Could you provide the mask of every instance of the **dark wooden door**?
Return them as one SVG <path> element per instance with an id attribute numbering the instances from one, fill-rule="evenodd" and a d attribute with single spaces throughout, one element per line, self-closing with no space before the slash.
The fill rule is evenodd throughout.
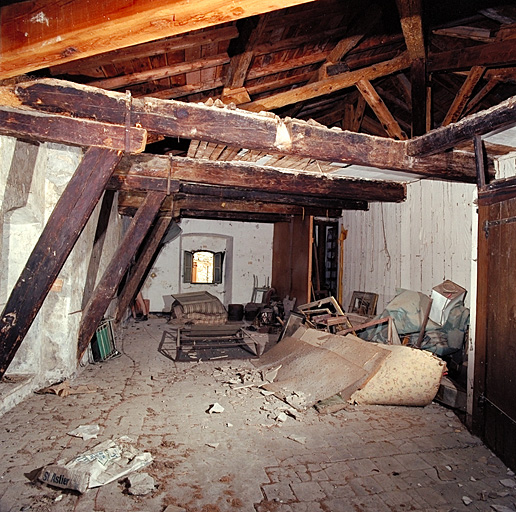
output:
<path id="1" fill-rule="evenodd" d="M 516 198 L 479 207 L 479 237 L 477 325 L 475 352 L 475 377 L 473 415 L 473 424 L 476 431 L 490 448 L 512 469 L 516 469 Z"/>

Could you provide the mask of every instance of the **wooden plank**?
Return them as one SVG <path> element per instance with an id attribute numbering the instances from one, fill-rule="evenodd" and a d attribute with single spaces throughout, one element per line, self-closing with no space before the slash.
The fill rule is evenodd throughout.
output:
<path id="1" fill-rule="evenodd" d="M 88 74 L 88 69 L 117 64 L 126 62 L 130 60 L 142 59 L 201 46 L 220 42 L 232 39 L 238 36 L 238 28 L 234 25 L 230 25 L 191 33 L 141 44 L 78 60 L 59 65 L 53 66 L 50 69 L 51 74 L 55 76 L 60 75 Z"/>
<path id="2" fill-rule="evenodd" d="M 410 66 L 410 59 L 407 52 L 393 59 L 361 69 L 351 71 L 326 78 L 326 79 L 299 87 L 291 91 L 282 92 L 257 101 L 242 105 L 241 108 L 254 112 L 262 110 L 272 110 L 289 105 L 324 95 L 353 86 L 361 79 L 370 80 L 389 75 L 407 68 Z"/>
<path id="3" fill-rule="evenodd" d="M 463 69 L 469 69 L 475 66 L 485 66 L 489 67 L 515 65 L 516 63 L 516 39 L 511 39 L 506 41 L 493 43 L 443 52 L 430 54 L 427 63 L 427 71 L 430 73 L 441 71 L 453 71 Z"/>
<path id="4" fill-rule="evenodd" d="M 490 78 L 488 81 L 481 89 L 468 103 L 466 109 L 466 114 L 471 113 L 481 102 L 495 87 L 500 81 L 496 78 Z"/>
<path id="5" fill-rule="evenodd" d="M 186 182 L 242 188 L 267 192 L 315 196 L 324 195 L 328 197 L 357 200 L 392 201 L 396 202 L 405 200 L 405 185 L 401 183 L 336 177 L 327 174 L 317 175 L 276 168 L 264 167 L 255 164 L 233 163 L 217 161 L 192 159 L 184 157 L 171 157 L 152 155 L 142 155 L 136 158 L 125 158 L 117 170 L 117 175 L 129 176 L 133 175 L 167 179 L 178 180 Z"/>
<path id="6" fill-rule="evenodd" d="M 105 185 L 121 156 L 120 152 L 96 148 L 89 148 L 84 156 L 49 218 L 44 229 L 7 301 L 0 319 L 0 378 L 4 375 L 66 260 L 104 190 Z"/>
<path id="7" fill-rule="evenodd" d="M 33 110 L 13 108 L 6 106 L 0 106 L 0 134 L 36 141 L 44 141 L 57 142 L 70 145 L 118 150 L 126 150 L 131 153 L 140 153 L 145 149 L 147 137 L 147 131 L 141 128 L 120 126 L 83 119 L 78 119 L 65 116 L 45 113 Z"/>
<path id="8" fill-rule="evenodd" d="M 118 323 L 122 320 L 125 313 L 136 296 L 139 290 L 140 285 L 144 280 L 147 273 L 161 246 L 161 242 L 171 222 L 171 217 L 161 216 L 155 222 L 149 235 L 144 242 L 138 258 L 119 296 L 115 317 L 115 322 Z"/>
<path id="9" fill-rule="evenodd" d="M 406 140 L 408 137 L 401 129 L 399 125 L 388 109 L 385 104 L 372 85 L 368 80 L 362 79 L 357 82 L 355 85 L 376 115 L 389 135 L 396 140 Z"/>
<path id="10" fill-rule="evenodd" d="M 150 192 L 146 197 L 142 205 L 133 219 L 121 243 L 95 289 L 94 293 L 83 312 L 78 337 L 78 360 L 81 359 L 91 340 L 104 314 L 115 295 L 122 278 L 129 267 L 131 261 L 153 222 L 165 197 L 165 193 L 157 192 Z"/>
<path id="11" fill-rule="evenodd" d="M 454 124 L 439 128 L 427 134 L 407 142 L 407 153 L 410 155 L 430 155 L 441 152 L 469 139 L 470 140 L 476 135 L 481 135 L 516 123 L 516 96 L 508 99 L 484 111 L 466 117 Z"/>
<path id="12" fill-rule="evenodd" d="M 476 161 L 477 181 L 477 185 L 479 189 L 483 189 L 486 184 L 485 159 L 485 150 L 483 146 L 482 140 L 480 135 L 475 135 L 474 140 L 474 144 Z"/>
<path id="13" fill-rule="evenodd" d="M 195 138 L 228 145 L 234 148 L 247 148 L 282 154 L 293 154 L 324 161 L 350 163 L 407 172 L 443 179 L 476 182 L 473 154 L 451 153 L 416 159 L 405 153 L 405 146 L 408 142 L 343 131 L 338 131 L 299 120 L 282 120 L 276 116 L 264 115 L 227 108 L 210 107 L 203 105 L 151 98 L 132 100 L 131 120 L 149 131 L 172 137 Z M 126 95 L 53 79 L 17 84 L 16 91 L 22 102 L 35 108 L 64 112 L 76 116 L 93 117 L 102 121 L 125 125 L 126 111 Z"/>
<path id="14" fill-rule="evenodd" d="M 168 0 L 115 0 L 108 2 L 91 2 L 87 0 L 34 0 L 3 6 L 0 12 L 2 29 L 0 37 L 0 46 L 2 50 L 2 59 L 0 63 L 0 79 L 13 77 L 39 69 L 142 43 L 189 32 L 203 28 L 305 3 L 310 0 L 272 0 L 266 3 L 259 0 L 235 0 L 228 9 L 227 0 L 202 0 L 195 2 L 188 0 L 177 0 L 172 3 Z"/>
<path id="15" fill-rule="evenodd" d="M 457 121 L 458 121 L 470 98 L 476 86 L 482 77 L 486 68 L 482 66 L 475 66 L 471 68 L 465 81 L 458 92 L 447 113 L 442 123 L 442 126 L 446 126 Z"/>
<path id="16" fill-rule="evenodd" d="M 230 60 L 227 54 L 205 57 L 204 59 L 194 60 L 173 65 L 169 65 L 110 78 L 89 82 L 88 85 L 105 89 L 115 90 L 150 81 L 160 80 L 166 78 L 213 67 L 221 66 L 227 64 Z"/>
<path id="17" fill-rule="evenodd" d="M 426 55 L 423 30 L 422 17 L 422 9 L 421 0 L 396 0 L 402 28 L 408 52 L 413 60 L 420 59 L 424 59 Z"/>

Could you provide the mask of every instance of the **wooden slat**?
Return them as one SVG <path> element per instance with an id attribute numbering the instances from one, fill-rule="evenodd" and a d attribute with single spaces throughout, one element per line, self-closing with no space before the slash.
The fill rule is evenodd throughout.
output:
<path id="1" fill-rule="evenodd" d="M 50 216 L 5 306 L 0 319 L 0 380 L 8 368 L 60 271 L 103 192 L 104 188 L 121 156 L 120 152 L 96 148 L 92 148 L 87 151 Z"/>
<path id="2" fill-rule="evenodd" d="M 195 60 L 174 65 L 169 65 L 159 68 L 154 68 L 147 70 L 105 79 L 89 82 L 89 86 L 114 90 L 149 81 L 161 80 L 161 79 L 212 67 L 221 66 L 228 63 L 230 60 L 228 54 L 223 54 L 204 58 L 204 59 Z"/>
<path id="3" fill-rule="evenodd" d="M 117 289 L 135 254 L 153 222 L 165 197 L 165 193 L 157 192 L 151 192 L 146 197 L 142 205 L 133 219 L 121 243 L 96 287 L 92 297 L 83 312 L 78 337 L 78 360 L 81 359 L 91 340 L 101 320 L 111 301 L 115 296 Z"/>
<path id="4" fill-rule="evenodd" d="M 376 115 L 390 136 L 395 139 L 400 140 L 406 140 L 407 136 L 401 129 L 398 123 L 392 115 L 381 98 L 368 80 L 362 79 L 357 82 L 356 86 L 362 95 Z"/>
<path id="5" fill-rule="evenodd" d="M 437 129 L 432 132 L 407 142 L 407 153 L 410 155 L 431 155 L 445 150 L 455 146 L 462 142 L 472 139 L 476 135 L 484 134 L 516 123 L 516 97 L 512 97 L 491 108 L 476 114 L 471 115 L 451 125 Z"/>
<path id="6" fill-rule="evenodd" d="M 266 3 L 256 0 L 234 0 L 229 10 L 227 0 L 201 0 L 194 2 L 187 0 L 141 0 L 137 2 L 126 0 L 115 0 L 108 2 L 91 2 L 87 0 L 34 0 L 3 6 L 0 12 L 2 28 L 0 39 L 2 54 L 0 65 L 0 79 L 16 76 L 53 65 L 69 62 L 82 58 L 203 28 L 305 3 L 310 0 L 272 0 Z"/>
<path id="7" fill-rule="evenodd" d="M 480 80 L 485 70 L 485 67 L 479 66 L 474 66 L 470 71 L 465 81 L 457 94 L 444 119 L 441 126 L 446 126 L 457 121 L 460 117 L 468 102 L 477 84 Z"/>
<path id="8" fill-rule="evenodd" d="M 156 221 L 148 237 L 144 240 L 142 249 L 138 258 L 119 296 L 115 317 L 116 324 L 121 321 L 127 309 L 136 296 L 140 285 L 144 280 L 152 261 L 156 256 L 161 246 L 161 242 L 165 233 L 166 233 L 171 221 L 171 217 L 160 216 Z"/>
<path id="9" fill-rule="evenodd" d="M 408 54 L 404 54 L 391 60 L 365 68 L 352 71 L 329 77 L 323 80 L 302 86 L 290 91 L 282 92 L 255 102 L 242 105 L 241 107 L 251 111 L 272 110 L 288 105 L 300 102 L 327 94 L 353 86 L 361 79 L 370 80 L 395 73 L 410 66 L 410 60 Z"/>
<path id="10" fill-rule="evenodd" d="M 6 106 L 0 106 L 0 134 L 38 141 L 47 141 L 86 147 L 93 146 L 106 149 L 121 150 L 126 150 L 131 153 L 139 153 L 145 149 L 147 138 L 147 131 L 141 128 L 120 126 L 83 119 L 78 119 L 65 116 L 44 113 L 33 110 L 13 108 Z"/>

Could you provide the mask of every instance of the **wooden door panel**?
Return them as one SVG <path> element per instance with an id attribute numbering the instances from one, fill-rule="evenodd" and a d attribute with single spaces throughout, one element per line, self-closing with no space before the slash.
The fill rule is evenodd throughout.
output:
<path id="1" fill-rule="evenodd" d="M 516 198 L 487 206 L 480 206 L 478 279 L 477 326 L 475 354 L 475 379 L 473 420 L 476 432 L 482 436 L 488 446 L 501 457 L 504 462 L 514 469 L 516 465 Z"/>

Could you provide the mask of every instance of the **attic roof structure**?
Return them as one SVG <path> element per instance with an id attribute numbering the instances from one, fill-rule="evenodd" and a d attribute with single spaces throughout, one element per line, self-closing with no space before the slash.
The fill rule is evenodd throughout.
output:
<path id="1" fill-rule="evenodd" d="M 198 176 L 190 182 L 186 176 L 178 186 L 174 216 L 223 214 L 253 219 L 253 203 L 269 203 L 269 214 L 295 214 L 303 206 L 330 208 L 367 208 L 367 201 L 404 200 L 401 195 L 386 196 L 385 190 L 418 178 L 476 181 L 473 135 L 483 136 L 488 172 L 492 172 L 492 158 L 514 150 L 507 139 L 484 137 L 496 128 L 511 126 L 511 119 L 500 122 L 496 113 L 458 136 L 457 122 L 482 113 L 510 98 L 516 89 L 516 9 L 513 5 L 479 1 L 433 2 L 401 0 L 380 3 L 330 0 L 274 2 L 265 3 L 242 0 L 229 10 L 219 2 L 197 2 L 194 8 L 187 2 L 140 2 L 137 6 L 122 1 L 91 7 L 87 2 L 76 0 L 63 6 L 43 1 L 14 3 L 2 7 L 2 55 L 0 78 L 19 81 L 16 94 L 25 107 L 133 128 L 139 124 L 147 132 L 144 152 L 166 157 L 180 166 L 194 158 Z M 185 102 L 190 113 L 172 129 L 156 122 L 142 125 L 138 109 L 159 108 L 170 100 L 178 107 Z M 353 183 L 347 193 L 323 188 L 326 202 L 314 203 L 318 185 L 293 184 L 312 175 L 317 179 Z M 132 212 L 144 190 L 121 178 L 121 212 Z M 96 109 L 86 109 L 87 95 L 97 94 L 127 106 L 114 117 L 98 102 Z M 417 143 L 417 138 L 448 126 L 447 143 L 438 145 L 432 136 Z M 289 190 L 262 186 L 270 178 L 263 172 L 276 172 Z M 241 171 L 222 183 L 212 169 L 231 175 L 236 164 Z M 272 130 L 273 138 L 260 139 L 259 129 Z M 77 91 L 66 98 L 66 86 Z"/>

